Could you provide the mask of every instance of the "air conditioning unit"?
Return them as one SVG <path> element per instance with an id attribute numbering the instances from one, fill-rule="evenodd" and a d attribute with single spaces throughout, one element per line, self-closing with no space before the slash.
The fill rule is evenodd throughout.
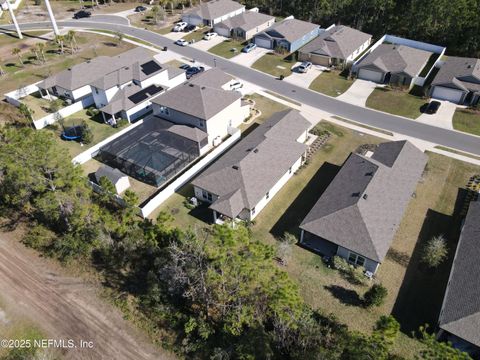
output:
<path id="1" fill-rule="evenodd" d="M 218 146 L 222 141 L 220 136 L 218 136 L 214 138 L 213 141 L 213 146 Z"/>

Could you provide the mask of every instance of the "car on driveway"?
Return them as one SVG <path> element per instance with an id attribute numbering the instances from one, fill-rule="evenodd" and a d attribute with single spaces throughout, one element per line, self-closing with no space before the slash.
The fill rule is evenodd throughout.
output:
<path id="1" fill-rule="evenodd" d="M 213 32 L 209 32 L 205 34 L 203 38 L 203 39 L 208 41 L 217 36 L 217 33 Z"/>
<path id="2" fill-rule="evenodd" d="M 312 67 L 312 63 L 310 62 L 305 61 L 300 64 L 297 69 L 299 73 L 304 73 L 308 72 L 308 70 Z"/>
<path id="3" fill-rule="evenodd" d="M 179 68 L 184 70 L 188 70 L 190 67 L 190 65 L 186 64 L 182 64 Z"/>
<path id="4" fill-rule="evenodd" d="M 73 17 L 74 19 L 89 18 L 91 16 L 91 12 L 83 10 L 79 10 L 81 11 L 76 12 Z"/>
<path id="5" fill-rule="evenodd" d="M 184 31 L 187 32 L 191 32 L 196 30 L 199 28 L 195 25 L 189 25 L 185 27 Z"/>
<path id="6" fill-rule="evenodd" d="M 143 12 L 147 10 L 148 9 L 144 6 L 138 6 L 135 8 L 135 12 Z"/>
<path id="7" fill-rule="evenodd" d="M 251 43 L 247 44 L 244 48 L 243 46 L 242 52 L 244 53 L 248 53 L 256 48 L 258 46 L 254 43 Z"/>
<path id="8" fill-rule="evenodd" d="M 186 78 L 189 79 L 195 75 L 200 73 L 204 71 L 205 69 L 204 67 L 200 66 L 191 66 L 193 67 L 189 67 L 186 71 Z"/>
<path id="9" fill-rule="evenodd" d="M 188 25 L 186 22 L 178 22 L 180 23 L 176 23 L 172 30 L 174 31 L 172 32 L 180 32 L 184 30 Z"/>
<path id="10" fill-rule="evenodd" d="M 175 44 L 181 46 L 186 46 L 190 43 L 189 42 L 183 39 L 179 39 L 175 41 Z"/>
<path id="11" fill-rule="evenodd" d="M 429 114 L 436 114 L 441 104 L 439 101 L 431 101 L 431 102 L 425 105 L 425 108 L 424 113 Z"/>
<path id="12" fill-rule="evenodd" d="M 240 81 L 236 81 L 230 84 L 230 90 L 234 91 L 243 88 L 243 83 L 239 82 Z"/>

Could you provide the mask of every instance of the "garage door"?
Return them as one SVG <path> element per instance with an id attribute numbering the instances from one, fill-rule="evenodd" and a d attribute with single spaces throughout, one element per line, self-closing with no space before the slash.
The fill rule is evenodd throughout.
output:
<path id="1" fill-rule="evenodd" d="M 460 103 L 463 95 L 463 92 L 456 90 L 443 87 L 439 86 L 435 86 L 431 96 L 434 98 L 450 101 L 454 103 Z"/>
<path id="2" fill-rule="evenodd" d="M 271 41 L 268 39 L 261 38 L 259 37 L 255 37 L 254 40 L 256 45 L 260 47 L 270 49 L 271 47 Z"/>
<path id="3" fill-rule="evenodd" d="M 376 82 L 381 83 L 383 80 L 383 73 L 366 69 L 360 69 L 359 72 L 358 77 L 361 79 Z"/>
<path id="4" fill-rule="evenodd" d="M 218 35 L 226 37 L 230 37 L 230 31 L 227 29 L 223 27 L 218 26 L 214 26 L 214 33 L 215 31 Z"/>

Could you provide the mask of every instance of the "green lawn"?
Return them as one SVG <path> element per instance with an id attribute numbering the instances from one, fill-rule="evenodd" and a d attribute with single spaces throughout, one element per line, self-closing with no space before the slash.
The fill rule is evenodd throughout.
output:
<path id="1" fill-rule="evenodd" d="M 243 42 L 231 39 L 229 39 L 213 47 L 208 50 L 209 52 L 214 54 L 228 59 L 233 57 L 238 54 L 247 42 Z"/>
<path id="2" fill-rule="evenodd" d="M 195 42 L 202 41 L 204 34 L 209 32 L 211 29 L 204 27 L 205 28 L 201 28 L 188 34 L 181 39 L 183 39 L 190 42 L 193 41 Z"/>
<path id="3" fill-rule="evenodd" d="M 310 89 L 330 96 L 335 97 L 340 95 L 346 91 L 353 84 L 353 80 L 349 79 L 338 72 L 338 71 L 322 72 L 310 85 Z"/>
<path id="4" fill-rule="evenodd" d="M 266 120 L 271 117 L 274 113 L 282 111 L 288 109 L 289 107 L 283 104 L 263 96 L 256 93 L 255 94 L 246 96 L 247 98 L 252 99 L 255 103 L 254 108 L 261 112 L 260 116 L 256 117 L 253 123 L 259 124 L 263 123 Z M 245 123 L 240 126 L 242 132 L 248 129 L 252 124 L 252 123 Z"/>
<path id="5" fill-rule="evenodd" d="M 465 132 L 477 135 L 480 135 L 480 110 L 474 111 L 476 110 L 464 109 L 457 109 L 453 117 L 453 125 L 454 129 Z"/>
<path id="6" fill-rule="evenodd" d="M 420 107 L 425 104 L 425 100 L 401 90 L 396 90 L 384 88 L 376 88 L 368 98 L 366 104 L 367 107 L 401 116 L 414 119 L 421 115 Z"/>
<path id="7" fill-rule="evenodd" d="M 33 111 L 33 118 L 36 120 L 40 119 L 50 114 L 51 112 L 49 109 L 52 102 L 46 98 L 41 98 L 39 92 L 36 92 L 21 99 L 21 102 L 25 104 L 27 107 Z"/>
<path id="8" fill-rule="evenodd" d="M 280 55 L 272 52 L 268 53 L 256 61 L 252 66 L 253 68 L 271 75 L 277 77 L 281 75 L 285 77 L 289 76 L 292 72 L 291 68 L 296 62 L 293 58 L 292 54 L 286 56 L 284 55 Z"/>

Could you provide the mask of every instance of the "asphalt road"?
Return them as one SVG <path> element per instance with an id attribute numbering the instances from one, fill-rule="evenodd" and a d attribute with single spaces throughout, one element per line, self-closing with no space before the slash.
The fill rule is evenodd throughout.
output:
<path id="1" fill-rule="evenodd" d="M 302 103 L 335 115 L 349 119 L 371 126 L 388 130 L 397 133 L 467 152 L 480 155 L 480 137 L 423 124 L 404 118 L 346 103 L 341 101 L 277 79 L 269 75 L 235 63 L 232 61 L 217 57 L 215 62 L 217 67 L 239 78 Z M 84 21 L 58 21 L 59 26 L 108 30 L 135 37 L 161 47 L 166 46 L 172 48 L 181 55 L 214 67 L 214 55 L 191 47 L 182 47 L 174 45 L 172 40 L 153 32 L 124 25 L 124 19 L 110 16 L 109 23 L 83 20 Z M 48 22 L 20 24 L 20 28 L 25 30 L 51 27 Z M 13 25 L 1 26 L 0 30 L 13 30 Z"/>

